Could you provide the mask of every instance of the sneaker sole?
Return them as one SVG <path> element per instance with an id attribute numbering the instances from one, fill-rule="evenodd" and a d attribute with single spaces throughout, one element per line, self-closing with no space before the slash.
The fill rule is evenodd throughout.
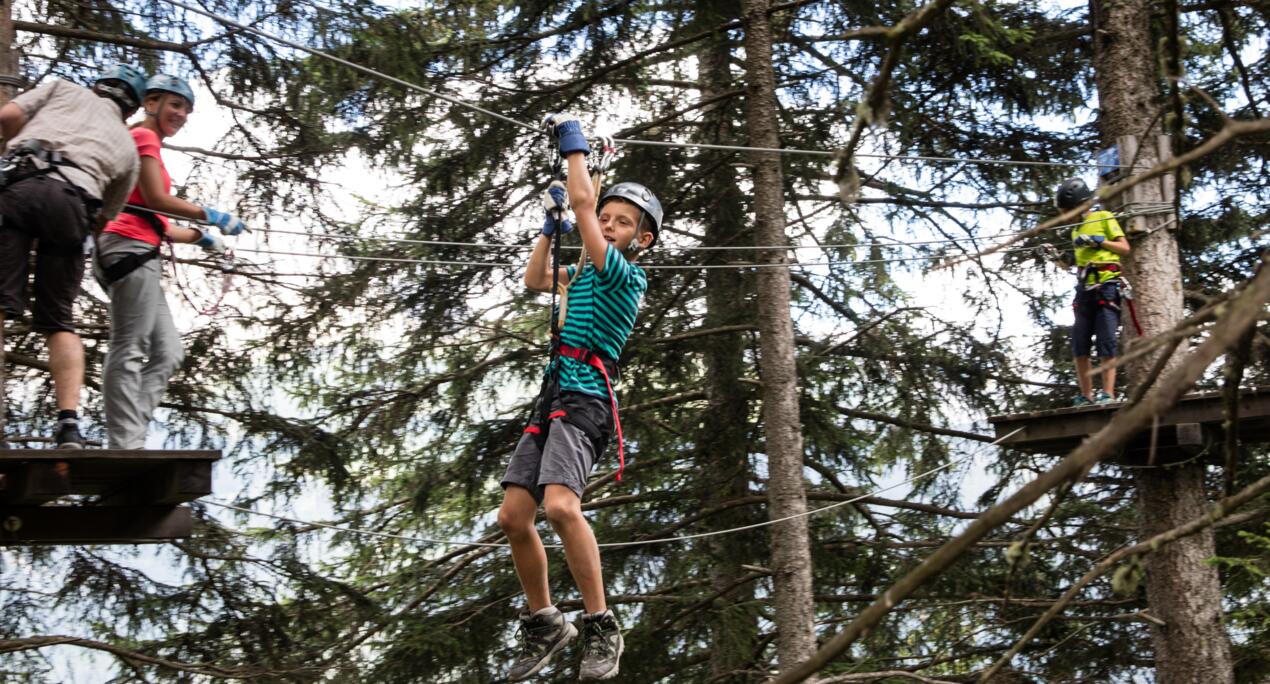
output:
<path id="1" fill-rule="evenodd" d="M 624 651 L 624 640 L 619 634 L 619 641 L 615 663 L 613 669 L 599 676 L 579 677 L 579 681 L 597 681 L 608 680 L 616 677 L 619 673 L 621 656 Z"/>
<path id="2" fill-rule="evenodd" d="M 566 632 L 535 666 L 524 674 L 518 677 L 514 678 L 509 677 L 508 681 L 522 681 L 534 676 L 542 670 L 550 661 L 554 655 L 562 649 L 576 637 L 578 632 L 575 626 L 569 622 L 565 622 Z"/>
<path id="3" fill-rule="evenodd" d="M 83 445 L 79 443 L 63 443 L 56 446 L 57 449 L 82 449 Z"/>

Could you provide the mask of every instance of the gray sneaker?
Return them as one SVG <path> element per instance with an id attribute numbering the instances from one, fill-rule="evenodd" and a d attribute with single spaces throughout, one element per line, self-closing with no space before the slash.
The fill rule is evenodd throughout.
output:
<path id="1" fill-rule="evenodd" d="M 520 624 L 517 636 L 521 643 L 519 655 L 508 673 L 508 681 L 520 681 L 535 675 L 546 666 L 554 655 L 576 637 L 577 631 L 574 625 L 565 620 L 564 616 L 555 606 L 550 606 L 532 614 L 527 611 L 522 611 L 519 617 Z"/>
<path id="2" fill-rule="evenodd" d="M 613 678 L 618 674 L 621 656 L 624 646 L 620 628 L 611 609 L 600 613 L 590 614 L 582 616 L 583 650 L 579 680 L 605 680 Z"/>

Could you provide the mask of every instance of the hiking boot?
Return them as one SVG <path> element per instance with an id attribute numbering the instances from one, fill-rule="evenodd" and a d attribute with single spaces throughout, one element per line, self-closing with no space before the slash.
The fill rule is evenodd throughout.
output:
<path id="1" fill-rule="evenodd" d="M 1093 400 L 1093 403 L 1098 404 L 1106 404 L 1118 401 L 1114 395 L 1100 389 L 1095 392 Z"/>
<path id="2" fill-rule="evenodd" d="M 1071 406 L 1076 407 L 1085 406 L 1089 405 L 1093 403 L 1089 398 L 1082 394 L 1078 394 L 1071 402 Z"/>
<path id="3" fill-rule="evenodd" d="M 612 611 L 608 610 L 599 613 L 590 614 L 582 616 L 583 652 L 579 676 L 579 680 L 606 680 L 614 677 L 618 674 L 621 655 L 623 651 L 624 643 L 619 626 Z"/>
<path id="4" fill-rule="evenodd" d="M 519 615 L 520 626 L 516 637 L 521 641 L 520 651 L 508 674 L 508 681 L 519 681 L 537 674 L 550 660 L 554 655 L 576 637 L 577 631 L 574 625 L 565 620 L 564 615 L 553 605 L 531 614 L 526 610 Z"/>
<path id="5" fill-rule="evenodd" d="M 79 426 L 77 421 L 69 420 L 59 421 L 59 426 L 55 436 L 56 449 L 81 449 L 84 445 L 84 440 L 79 430 Z"/>

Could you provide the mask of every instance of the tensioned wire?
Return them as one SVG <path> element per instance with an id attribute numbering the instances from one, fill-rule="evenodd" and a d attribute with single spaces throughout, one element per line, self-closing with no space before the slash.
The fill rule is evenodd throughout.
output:
<path id="1" fill-rule="evenodd" d="M 799 518 L 810 516 L 863 501 L 882 493 L 923 480 L 935 474 L 974 459 L 988 449 L 1021 432 L 1025 428 L 1019 428 L 997 439 L 966 456 L 918 474 L 903 481 L 849 499 L 799 513 L 748 525 L 699 533 L 644 540 L 598 543 L 600 548 L 619 548 L 679 542 L 725 535 L 761 528 Z M 281 515 L 259 511 L 210 499 L 202 499 L 203 503 L 243 513 L 301 525 L 364 536 L 399 540 L 430 545 L 445 546 L 508 548 L 510 544 L 503 542 L 487 542 L 421 537 L 380 532 L 318 522 L 307 521 Z M 562 548 L 562 544 L 543 544 L 547 548 Z"/>
<path id="2" fill-rule="evenodd" d="M 641 265 L 644 270 L 699 270 L 765 268 L 785 268 L 823 266 L 827 267 L 944 260 L 951 255 L 924 255 L 918 256 L 872 259 L 838 260 L 728 263 L 720 264 L 661 264 L 657 263 Z M 254 248 L 235 248 L 235 252 L 323 259 L 343 259 L 347 260 L 424 265 L 491 268 L 509 268 L 522 266 L 518 263 L 465 260 L 451 260 L 330 254 Z M 1047 244 L 999 250 L 997 253 L 1016 253 L 1042 250 Z M 814 248 L 827 249 L 831 246 L 808 246 L 764 247 L 750 247 L 749 249 L 775 249 Z M 458 246 L 485 246 L 507 248 L 522 246 L 473 243 L 462 243 Z M 1171 211 L 1170 207 L 1156 210 L 1132 213 L 1125 216 L 1143 215 Z M 944 242 L 963 242 L 969 239 L 987 239 L 980 237 L 958 240 L 931 241 L 926 244 L 936 244 Z M 833 245 L 833 247 L 850 248 L 866 248 L 868 244 L 850 245 Z M 1081 225 L 1085 222 L 1051 228 L 1057 230 Z M 905 245 L 877 244 L 871 246 L 888 247 L 900 247 Z M 348 240 L 374 240 L 377 238 L 359 238 L 349 237 Z M 438 244 L 430 241 L 408 241 L 429 244 Z M 378 238 L 384 240 L 396 242 L 397 240 Z M 303 234 L 297 231 L 282 231 Z M 907 243 L 913 245 L 922 243 Z"/>
<path id="3" fill-rule="evenodd" d="M 730 246 L 682 246 L 666 245 L 658 247 L 659 251 L 695 252 L 714 251 L 743 251 L 833 249 L 895 248 L 964 242 L 974 240 L 986 240 L 1017 235 L 1018 231 L 983 235 L 973 235 L 960 238 L 914 241 L 904 241 L 898 238 L 893 242 L 810 244 L 771 246 L 740 245 Z M 532 251 L 532 245 L 415 239 L 390 236 L 360 236 L 269 228 L 256 230 L 252 232 L 272 233 L 302 236 L 346 242 L 376 242 L 390 244 L 403 244 L 427 246 L 502 249 L 521 251 Z M 1173 211 L 1171 204 L 1163 203 L 1157 208 L 1114 214 L 1113 218 L 1122 219 Z M 1048 230 L 1058 231 L 1085 225 L 1086 221 L 1054 226 Z M 568 250 L 580 249 L 576 244 L 562 247 Z M 174 218 L 185 218 L 173 215 L 162 214 Z"/>
<path id="4" fill-rule="evenodd" d="M 838 266 L 942 260 L 947 259 L 948 255 L 922 256 L 879 259 L 770 262 L 757 262 L 710 264 L 648 264 L 639 266 L 645 270 L 698 270 L 764 268 L 791 268 L 815 266 Z M 233 248 L 234 253 L 250 253 L 323 259 L 343 259 L 347 260 L 424 265 L 499 268 L 521 268 L 524 264 L 518 263 L 459 260 L 422 259 L 399 257 L 385 257 L 299 252 L 251 248 Z M 1038 250 L 1039 246 L 1000 250 L 996 253 L 1012 253 Z"/>
<path id="5" fill-rule="evenodd" d="M 535 133 L 543 133 L 543 128 L 522 122 L 499 112 L 439 92 L 308 46 L 303 45 L 205 9 L 193 6 L 179 0 L 162 0 L 167 3 L 288 47 L 337 63 L 365 74 L 440 99 L 453 105 L 471 110 Z M 896 155 L 856 152 L 854 157 L 904 161 L 918 161 L 965 164 L 1076 168 L 1132 168 L 1127 165 L 1102 164 L 1095 162 L 1057 162 L 1030 160 L 1010 160 L 975 158 L 964 158 L 924 155 Z M 815 156 L 834 158 L 839 154 L 835 151 L 798 149 L 794 148 L 770 148 L 715 144 L 631 139 L 614 139 L 614 142 L 628 145 L 744 152 L 758 152 Z"/>

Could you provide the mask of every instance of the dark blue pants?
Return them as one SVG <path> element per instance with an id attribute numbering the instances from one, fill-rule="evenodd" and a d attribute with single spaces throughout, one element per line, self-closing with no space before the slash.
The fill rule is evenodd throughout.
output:
<path id="1" fill-rule="evenodd" d="M 1117 356 L 1117 338 L 1120 315 L 1120 294 L 1118 282 L 1109 281 L 1094 289 L 1087 289 L 1082 285 L 1078 286 L 1073 302 L 1075 321 L 1073 326 L 1071 342 L 1073 357 L 1091 356 L 1091 338 L 1096 338 L 1096 347 L 1100 360 Z"/>

